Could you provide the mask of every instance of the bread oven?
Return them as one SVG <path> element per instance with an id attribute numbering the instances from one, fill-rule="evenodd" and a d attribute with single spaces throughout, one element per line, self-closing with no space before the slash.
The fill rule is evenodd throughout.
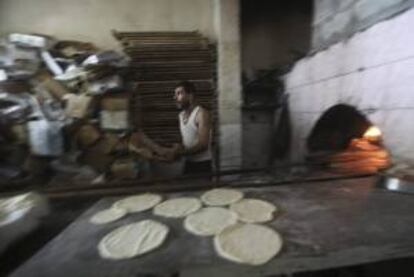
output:
<path id="1" fill-rule="evenodd" d="M 295 63 L 292 69 L 285 77 L 285 90 L 289 97 L 289 101 L 292 135 L 291 160 L 298 161 L 321 152 L 341 153 L 340 160 L 349 164 L 348 154 L 355 145 L 361 146 L 361 139 L 370 126 L 376 125 L 381 132 L 378 143 L 368 143 L 363 140 L 365 146 L 380 147 L 381 151 L 387 151 L 394 165 L 414 167 L 414 149 L 412 141 L 414 134 L 414 125 L 411 120 L 414 116 L 413 70 L 414 66 L 414 34 L 411 27 L 414 23 L 414 8 L 375 25 L 327 48 L 311 54 Z M 363 166 L 354 160 L 352 168 Z M 384 152 L 376 152 L 382 155 L 381 159 L 385 158 Z M 354 159 L 357 153 L 352 152 Z M 371 135 L 372 128 L 367 136 Z"/>
<path id="2" fill-rule="evenodd" d="M 310 162 L 326 166 L 331 172 L 342 174 L 356 174 L 373 173 L 386 168 L 390 165 L 390 160 L 389 155 L 382 142 L 382 134 L 380 129 L 372 124 L 368 119 L 355 108 L 349 105 L 343 104 L 338 104 L 329 109 L 317 120 L 308 137 L 306 142 L 307 146 L 307 158 Z"/>

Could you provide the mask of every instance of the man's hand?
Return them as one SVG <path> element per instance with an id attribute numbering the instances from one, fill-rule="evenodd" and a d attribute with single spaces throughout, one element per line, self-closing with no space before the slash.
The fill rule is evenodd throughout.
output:
<path id="1" fill-rule="evenodd" d="M 174 145 L 170 148 L 163 148 L 162 154 L 161 152 L 158 158 L 161 160 L 171 162 L 175 160 L 181 156 L 184 151 L 184 149 L 182 145 L 178 144 L 172 144 Z"/>
<path id="2" fill-rule="evenodd" d="M 156 156 L 160 158 L 161 158 L 167 155 L 167 154 L 169 150 L 168 148 L 162 147 L 160 146 L 155 149 L 153 149 L 153 151 L 155 155 Z"/>
<path id="3" fill-rule="evenodd" d="M 154 155 L 153 154 L 149 149 L 145 148 L 140 148 L 136 147 L 132 144 L 129 144 L 128 147 L 129 151 L 138 155 L 144 158 L 145 159 L 150 160 L 154 159 Z"/>

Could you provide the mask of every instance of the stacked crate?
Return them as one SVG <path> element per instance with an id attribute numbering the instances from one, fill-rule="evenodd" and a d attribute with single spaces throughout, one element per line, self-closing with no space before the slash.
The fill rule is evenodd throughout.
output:
<path id="1" fill-rule="evenodd" d="M 151 138 L 160 144 L 167 145 L 181 141 L 178 123 L 178 113 L 173 96 L 173 92 L 177 83 L 186 80 L 193 82 L 197 90 L 197 98 L 201 104 L 212 112 L 213 117 L 214 131 L 217 120 L 216 70 L 216 55 L 214 45 L 210 44 L 207 39 L 197 32 L 114 32 L 114 36 L 119 40 L 126 54 L 131 58 L 129 74 L 129 79 L 135 83 L 135 89 L 131 115 L 134 126 L 141 129 Z"/>

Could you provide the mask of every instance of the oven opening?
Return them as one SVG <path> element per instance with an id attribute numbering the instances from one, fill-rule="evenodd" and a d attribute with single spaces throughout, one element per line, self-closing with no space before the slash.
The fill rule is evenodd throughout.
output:
<path id="1" fill-rule="evenodd" d="M 307 139 L 307 145 L 308 151 L 307 160 L 314 164 L 321 165 L 331 172 L 341 174 L 356 174 L 375 173 L 390 166 L 390 157 L 388 152 L 383 143 L 382 137 L 382 133 L 379 127 L 373 124 L 361 113 L 355 108 L 349 105 L 340 104 L 328 109 L 319 119 L 316 123 Z"/>

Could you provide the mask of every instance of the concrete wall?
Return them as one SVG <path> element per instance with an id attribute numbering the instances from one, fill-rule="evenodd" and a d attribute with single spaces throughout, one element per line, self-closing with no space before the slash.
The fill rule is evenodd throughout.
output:
<path id="1" fill-rule="evenodd" d="M 414 116 L 414 33 L 411 28 L 414 24 L 414 9 L 410 9 L 402 14 L 377 24 L 345 41 L 333 45 L 327 49 L 298 62 L 286 78 L 286 89 L 290 96 L 290 101 L 293 137 L 292 148 L 292 160 L 302 160 L 306 152 L 306 138 L 319 117 L 329 108 L 340 103 L 352 105 L 364 114 L 382 130 L 385 145 L 391 153 L 394 159 L 414 163 L 414 149 L 413 145 L 414 127 L 412 120 Z"/>
<path id="2" fill-rule="evenodd" d="M 390 18 L 414 6 L 414 0 L 315 0 L 313 27 L 313 49 L 316 51 L 349 37 L 356 32 L 363 30 L 385 19 Z"/>
<path id="3" fill-rule="evenodd" d="M 240 43 L 240 11 L 239 0 L 215 0 L 215 23 L 217 38 L 218 62 L 218 83 L 219 97 L 218 101 L 219 121 L 220 127 L 219 131 L 220 141 L 220 165 L 222 169 L 227 169 L 240 168 L 242 164 L 242 156 L 241 149 L 242 145 L 241 98 L 241 66 Z"/>
<path id="4" fill-rule="evenodd" d="M 191 31 L 198 30 L 217 44 L 218 56 L 218 76 L 220 152 L 220 162 L 223 168 L 238 168 L 241 164 L 241 72 L 240 45 L 240 23 L 239 0 L 89 0 L 0 0 L 0 36 L 11 32 L 40 33 L 55 36 L 60 39 L 72 39 L 92 42 L 103 49 L 111 49 L 119 47 L 117 42 L 109 32 L 114 29 L 121 31 Z"/>
<path id="5" fill-rule="evenodd" d="M 190 31 L 197 30 L 215 40 L 214 21 L 214 0 L 82 0 L 0 0 L 0 36 L 12 32 L 33 32 L 51 35 L 61 39 L 71 39 L 94 42 L 97 46 L 108 49 L 118 47 L 117 42 L 112 36 L 110 31 L 114 29 L 122 31 Z"/>
<path id="6" fill-rule="evenodd" d="M 265 0 L 259 1 L 243 0 L 241 3 L 242 18 L 241 16 L 242 48 L 242 62 L 243 72 L 249 79 L 252 78 L 257 70 L 274 68 L 292 62 L 300 55 L 304 55 L 309 51 L 311 40 L 312 4 L 312 0 L 301 0 L 283 1 Z"/>

